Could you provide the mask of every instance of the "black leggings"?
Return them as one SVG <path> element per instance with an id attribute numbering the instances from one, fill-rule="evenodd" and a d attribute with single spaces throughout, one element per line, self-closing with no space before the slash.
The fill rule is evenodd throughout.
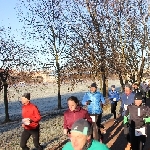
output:
<path id="1" fill-rule="evenodd" d="M 103 128 L 104 130 L 104 127 L 101 123 L 102 114 L 96 115 L 98 114 L 93 114 L 90 116 L 95 116 L 96 123 L 95 121 L 93 124 L 94 127 L 95 122 L 97 127 L 96 128 L 98 135 L 97 133 L 98 138 L 97 136 L 96 140 L 101 140 L 99 139 L 103 140 L 103 136 L 100 130 L 100 128 Z"/>
<path id="2" fill-rule="evenodd" d="M 39 125 L 36 129 L 32 129 L 30 130 L 24 129 L 24 131 L 23 131 L 21 136 L 20 147 L 24 150 L 29 150 L 29 149 L 26 144 L 27 144 L 27 142 L 31 135 L 32 135 L 33 139 L 34 146 L 39 150 L 42 150 L 42 148 L 39 143 Z"/>
<path id="3" fill-rule="evenodd" d="M 112 104 L 111 102 L 111 113 L 115 114 L 114 115 L 114 119 L 116 119 L 116 110 L 117 102 L 113 102 Z"/>
<path id="4" fill-rule="evenodd" d="M 130 131 L 130 136 L 131 146 L 132 150 L 143 150 L 145 142 L 146 142 L 146 136 L 145 135 L 139 136 L 135 136 L 135 131 L 133 130 Z"/>

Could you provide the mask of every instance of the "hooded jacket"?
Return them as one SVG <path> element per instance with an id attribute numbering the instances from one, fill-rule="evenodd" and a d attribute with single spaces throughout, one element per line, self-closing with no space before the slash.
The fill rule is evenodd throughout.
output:
<path id="1" fill-rule="evenodd" d="M 87 110 L 84 109 L 79 106 L 77 106 L 76 110 L 72 111 L 69 109 L 66 111 L 65 110 L 64 117 L 64 129 L 71 129 L 72 126 L 74 122 L 80 119 L 87 119 L 88 122 L 92 123 L 92 119 L 88 113 Z"/>
<path id="2" fill-rule="evenodd" d="M 108 95 L 108 97 L 111 103 L 114 103 L 116 101 L 119 101 L 120 98 L 119 93 L 118 91 L 114 90 L 115 91 L 109 90 Z M 115 98 L 117 100 L 114 101 L 113 99 Z"/>
<path id="3" fill-rule="evenodd" d="M 29 102 L 27 105 L 23 105 L 22 108 L 22 118 L 31 118 L 29 119 L 33 121 L 28 125 L 24 125 L 26 126 L 24 128 L 28 130 L 35 129 L 39 124 L 40 119 L 41 121 L 41 116 L 39 111 L 37 107 L 38 106 L 36 106 L 33 104 Z"/>
<path id="4" fill-rule="evenodd" d="M 105 100 L 102 94 L 101 93 L 96 91 L 96 92 L 93 93 L 89 92 L 85 93 L 84 98 L 83 96 L 82 104 L 85 105 L 87 104 L 85 103 L 89 100 L 91 100 L 90 105 L 88 105 L 88 113 L 91 114 L 101 114 L 103 111 L 101 105 L 101 104 L 105 104 Z"/>

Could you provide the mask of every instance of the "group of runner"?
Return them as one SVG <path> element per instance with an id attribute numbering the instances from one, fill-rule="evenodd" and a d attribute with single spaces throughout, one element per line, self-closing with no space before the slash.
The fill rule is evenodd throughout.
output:
<path id="1" fill-rule="evenodd" d="M 104 97 L 102 93 L 97 90 L 97 84 L 93 82 L 90 86 L 90 90 L 86 93 L 81 101 L 82 105 L 80 105 L 80 102 L 77 97 L 73 96 L 69 97 L 67 101 L 68 105 L 68 110 L 64 114 L 64 131 L 63 129 L 64 135 L 68 136 L 70 140 L 63 148 L 63 150 L 95 150 L 99 149 L 106 150 L 110 150 L 103 142 L 103 135 L 106 131 L 105 127 L 101 124 L 101 120 L 103 111 L 103 106 L 106 102 Z M 116 90 L 115 85 L 111 85 L 111 90 L 108 91 L 108 98 L 111 104 L 111 112 L 114 116 L 114 122 L 116 122 L 117 117 L 116 110 L 117 102 L 121 99 L 121 104 L 119 113 L 123 116 L 124 122 L 124 133 L 128 143 L 126 150 L 143 150 L 145 144 L 147 132 L 146 134 L 146 124 L 150 122 L 150 108 L 146 104 L 146 100 L 147 92 L 149 95 L 149 89 L 143 81 L 142 88 L 136 83 L 131 86 L 130 84 L 126 84 L 124 88 L 124 92 L 121 94 Z M 39 150 L 43 149 L 39 142 L 39 133 L 40 131 L 39 122 L 41 119 L 40 113 L 38 109 L 35 105 L 30 102 L 30 93 L 25 93 L 22 97 L 22 105 L 23 103 L 22 112 L 22 126 L 24 130 L 21 137 L 20 147 L 24 150 L 29 150 L 29 147 L 27 147 L 27 141 L 32 134 L 34 146 Z M 86 106 L 86 110 L 81 106 Z"/>

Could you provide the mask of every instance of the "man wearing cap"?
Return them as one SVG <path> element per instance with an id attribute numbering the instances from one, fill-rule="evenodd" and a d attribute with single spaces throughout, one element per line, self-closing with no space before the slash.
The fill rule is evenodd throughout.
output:
<path id="1" fill-rule="evenodd" d="M 109 148 L 105 145 L 95 140 L 91 139 L 92 129 L 91 125 L 84 119 L 79 119 L 81 120 L 77 120 L 72 126 L 71 131 L 71 142 L 66 143 L 66 144 L 63 148 L 62 150 L 109 150 Z"/>
<path id="2" fill-rule="evenodd" d="M 129 126 L 129 130 L 131 145 L 131 149 L 134 150 L 143 150 L 145 144 L 147 132 L 146 134 L 146 123 L 150 123 L 150 108 L 147 106 L 143 106 L 142 103 L 142 97 L 141 93 L 136 93 L 134 99 L 134 104 L 127 107 L 127 111 L 125 113 L 124 119 L 124 123 L 125 129 L 128 125 Z"/>
<path id="3" fill-rule="evenodd" d="M 108 95 L 108 97 L 111 103 L 111 113 L 115 114 L 114 115 L 114 123 L 116 120 L 116 109 L 117 103 L 119 100 L 120 99 L 119 92 L 115 90 L 115 85 L 112 85 L 111 88 L 111 90 L 109 90 Z"/>
<path id="4" fill-rule="evenodd" d="M 105 104 L 105 100 L 103 96 L 100 92 L 97 91 L 97 87 L 96 83 L 92 83 L 90 87 L 90 91 L 86 93 L 85 94 L 83 98 L 82 103 L 83 105 L 87 105 L 87 107 L 88 113 L 94 117 L 94 121 L 92 122 L 96 122 L 96 124 L 98 128 L 98 140 L 102 141 L 100 140 L 102 140 L 102 135 L 100 129 L 101 128 L 105 129 L 104 128 L 103 124 L 102 126 L 101 123 L 101 119 L 103 110 L 102 109 L 102 105 Z"/>
<path id="5" fill-rule="evenodd" d="M 143 89 L 141 88 L 143 87 L 140 88 L 138 83 L 136 81 L 134 84 L 134 88 L 132 90 L 133 93 L 141 93 L 143 101 L 144 106 L 146 103 L 146 94 L 145 94 Z"/>
<path id="6" fill-rule="evenodd" d="M 120 112 L 122 115 L 123 116 L 124 116 L 127 109 L 127 106 L 132 105 L 134 102 L 134 98 L 135 94 L 133 93 L 132 92 L 132 86 L 130 84 L 126 84 L 124 90 L 125 90 L 123 94 L 122 92 L 121 99 L 121 103 Z M 125 135 L 126 138 L 128 142 L 126 149 L 127 150 L 129 149 L 130 150 L 131 145 L 130 140 L 130 136 L 128 132 L 126 132 Z M 123 130 L 125 131 L 123 132 L 127 131 L 129 130 Z"/>
<path id="7" fill-rule="evenodd" d="M 23 106 L 22 107 L 22 127 L 24 128 L 24 132 L 23 130 L 21 137 L 20 146 L 22 149 L 23 150 L 29 150 L 29 149 L 26 144 L 27 144 L 27 142 L 31 135 L 32 135 L 33 139 L 34 146 L 38 149 L 36 150 L 43 150 L 42 146 L 39 143 L 39 131 L 40 133 L 39 124 L 40 119 L 41 121 L 41 116 L 39 111 L 37 107 L 33 104 L 30 101 L 30 93 L 24 93 L 21 100 Z"/>

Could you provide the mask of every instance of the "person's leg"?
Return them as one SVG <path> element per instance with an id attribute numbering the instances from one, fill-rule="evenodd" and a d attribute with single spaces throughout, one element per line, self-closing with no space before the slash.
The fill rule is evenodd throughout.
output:
<path id="1" fill-rule="evenodd" d="M 31 134 L 33 138 L 33 141 L 34 145 L 37 149 L 38 150 L 43 150 L 43 148 L 40 144 L 39 142 L 40 130 L 39 125 L 37 128 L 30 131 Z"/>
<path id="2" fill-rule="evenodd" d="M 145 145 L 146 140 L 146 136 L 144 135 L 143 135 L 139 137 L 139 150 L 143 150 Z"/>
<path id="3" fill-rule="evenodd" d="M 23 129 L 25 130 L 23 131 L 21 137 L 20 146 L 22 149 L 23 150 L 29 150 L 29 149 L 26 144 L 27 144 L 27 142 L 31 135 L 28 130 Z"/>
<path id="4" fill-rule="evenodd" d="M 102 143 L 103 139 L 103 136 L 101 132 L 100 128 L 104 128 L 103 129 L 105 128 L 101 123 L 102 114 L 99 114 L 97 117 L 97 119 L 96 124 L 98 128 L 97 132 L 98 130 L 98 141 L 99 139 Z"/>

